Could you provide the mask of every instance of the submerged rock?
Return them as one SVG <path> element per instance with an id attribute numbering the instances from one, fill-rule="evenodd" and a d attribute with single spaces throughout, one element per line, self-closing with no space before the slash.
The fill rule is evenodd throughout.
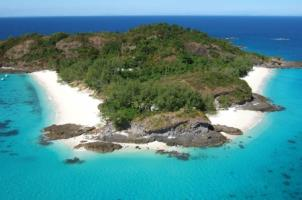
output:
<path id="1" fill-rule="evenodd" d="M 190 156 L 190 154 L 188 153 L 183 153 L 176 151 L 169 151 L 161 150 L 157 150 L 156 153 L 162 155 L 168 155 L 170 157 L 174 157 L 180 160 L 189 160 Z"/>
<path id="2" fill-rule="evenodd" d="M 0 122 L 0 130 L 3 129 L 7 129 L 8 127 L 11 122 L 11 120 L 6 120 L 2 122 Z"/>
<path id="3" fill-rule="evenodd" d="M 0 132 L 0 137 L 9 137 L 18 135 L 19 131 L 16 129 L 14 130 L 2 132 Z"/>
<path id="4" fill-rule="evenodd" d="M 296 141 L 292 140 L 288 140 L 288 143 L 292 144 L 296 144 Z"/>
<path id="5" fill-rule="evenodd" d="M 78 157 L 73 157 L 75 158 L 65 159 L 64 163 L 65 161 L 65 164 L 80 164 L 84 162 L 84 161 L 79 159 Z"/>
<path id="6" fill-rule="evenodd" d="M 82 143 L 74 147 L 76 149 L 82 148 L 82 147 L 88 150 L 100 153 L 114 152 L 113 151 L 121 149 L 122 147 L 121 145 L 107 142 L 103 142 L 97 141 L 99 142 Z"/>

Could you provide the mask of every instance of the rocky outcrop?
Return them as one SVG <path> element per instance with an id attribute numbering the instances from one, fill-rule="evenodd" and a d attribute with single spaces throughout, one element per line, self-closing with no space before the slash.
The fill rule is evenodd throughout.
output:
<path id="1" fill-rule="evenodd" d="M 100 49 L 106 44 L 107 40 L 103 37 L 99 35 L 94 35 L 96 36 L 90 36 L 88 39 L 89 42 L 94 48 L 99 49 Z"/>
<path id="2" fill-rule="evenodd" d="M 135 120 L 129 129 L 123 132 L 116 131 L 113 126 L 109 123 L 101 129 L 97 129 L 93 127 L 85 127 L 73 124 L 57 125 L 53 125 L 44 129 L 44 136 L 40 143 L 47 146 L 51 140 L 66 139 L 79 136 L 83 134 L 93 134 L 93 139 L 98 142 L 88 143 L 81 143 L 74 148 L 80 148 L 82 147 L 88 150 L 104 153 L 113 151 L 122 147 L 114 143 L 127 143 L 144 144 L 156 141 L 165 143 L 170 146 L 197 147 L 219 146 L 227 142 L 227 138 L 220 133 L 221 130 L 215 130 L 215 129 L 205 115 L 198 111 L 187 113 L 183 111 L 178 112 L 168 113 L 163 113 L 147 117 L 143 119 Z M 230 128 L 227 131 L 234 133 L 240 131 Z M 224 127 L 223 130 L 226 131 L 227 127 Z"/>
<path id="3" fill-rule="evenodd" d="M 34 40 L 27 40 L 23 42 L 22 43 L 15 46 L 10 49 L 5 53 L 4 57 L 8 58 L 9 59 L 15 59 L 13 60 L 19 59 L 26 55 L 31 49 L 31 48 L 35 42 Z"/>
<path id="4" fill-rule="evenodd" d="M 273 58 L 268 62 L 267 62 L 262 65 L 261 66 L 269 68 L 302 68 L 302 62 L 300 61 L 287 61 L 283 60 L 280 58 Z"/>
<path id="5" fill-rule="evenodd" d="M 121 145 L 107 142 L 103 142 L 99 141 L 97 142 L 83 143 L 76 146 L 75 145 L 75 149 L 84 148 L 87 150 L 92 151 L 99 153 L 104 153 L 113 152 L 113 151 L 121 149 L 122 147 Z"/>
<path id="6" fill-rule="evenodd" d="M 83 46 L 82 42 L 76 40 L 72 40 L 69 38 L 65 39 L 64 39 L 56 43 L 56 48 L 64 52 L 64 55 L 69 58 L 76 57 L 78 55 L 76 51 L 75 53 L 75 50 Z"/>
<path id="7" fill-rule="evenodd" d="M 44 137 L 48 140 L 55 140 L 66 139 L 75 137 L 79 136 L 83 134 L 91 134 L 96 132 L 96 128 L 94 127 L 84 127 L 79 125 L 71 124 L 66 124 L 62 125 L 53 125 L 48 127 L 44 129 Z"/>
<path id="8" fill-rule="evenodd" d="M 189 42 L 185 44 L 184 43 L 184 47 L 186 51 L 195 55 L 200 56 L 208 56 L 209 52 L 206 46 L 202 44 L 195 42 Z"/>
<path id="9" fill-rule="evenodd" d="M 196 113 L 195 116 L 188 116 L 182 115 L 178 112 L 174 113 L 167 113 L 155 115 L 144 119 L 138 120 L 132 123 L 131 128 L 127 130 L 127 136 L 119 134 L 105 133 L 100 139 L 109 142 L 134 143 L 147 143 L 155 141 L 163 142 L 170 146 L 197 147 L 218 146 L 223 144 L 228 140 L 222 134 L 214 130 L 208 119 L 203 117 L 200 113 Z"/>
<path id="10" fill-rule="evenodd" d="M 228 134 L 231 135 L 242 135 L 243 133 L 240 129 L 226 126 L 224 125 L 213 125 L 215 131 L 219 132 L 223 132 Z"/>
<path id="11" fill-rule="evenodd" d="M 192 123 L 197 122 L 204 124 L 204 126 L 208 126 L 210 123 L 209 119 L 202 113 L 197 111 L 196 112 L 188 113 L 184 110 L 183 110 L 176 112 L 172 112 L 162 113 L 136 120 L 131 124 L 131 128 L 130 131 L 138 135 L 143 135 L 155 133 L 160 133 L 159 134 L 167 132 L 167 131 L 188 123 Z"/>
<path id="12" fill-rule="evenodd" d="M 239 109 L 256 111 L 265 112 L 270 112 L 281 111 L 285 109 L 284 107 L 273 104 L 270 100 L 265 97 L 258 94 L 253 94 L 253 97 L 251 101 L 247 102 L 239 107 Z"/>

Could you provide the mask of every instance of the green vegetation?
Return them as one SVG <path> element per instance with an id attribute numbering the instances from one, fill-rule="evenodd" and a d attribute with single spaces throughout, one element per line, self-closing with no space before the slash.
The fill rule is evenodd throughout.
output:
<path id="1" fill-rule="evenodd" d="M 226 41 L 212 38 L 196 30 L 187 29 L 175 25 L 159 24 L 138 27 L 125 33 L 97 33 L 70 35 L 62 33 L 57 33 L 50 36 L 43 36 L 35 34 L 17 38 L 13 38 L 0 43 L 0 63 L 25 63 L 27 68 L 38 64 L 43 67 L 55 69 L 65 82 L 82 82 L 105 97 L 105 103 L 99 107 L 105 116 L 114 122 L 117 127 L 126 128 L 133 119 L 148 115 L 152 115 L 163 112 L 174 112 L 184 108 L 193 111 L 211 112 L 215 111 L 214 101 L 216 97 L 222 107 L 227 107 L 236 103 L 241 103 L 251 98 L 251 90 L 247 84 L 239 78 L 247 74 L 255 63 L 263 62 L 266 58 L 256 54 L 245 52 Z M 29 47 L 27 43 L 27 52 L 23 50 L 21 56 L 13 56 L 19 51 L 10 51 L 17 45 L 24 47 L 27 40 L 32 40 Z"/>

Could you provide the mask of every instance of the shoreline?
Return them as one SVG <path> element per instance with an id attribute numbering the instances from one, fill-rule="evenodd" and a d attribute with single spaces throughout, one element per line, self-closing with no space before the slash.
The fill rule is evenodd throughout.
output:
<path id="1" fill-rule="evenodd" d="M 208 117 L 213 124 L 217 124 L 224 125 L 241 129 L 245 133 L 254 127 L 261 122 L 264 117 L 266 113 L 261 112 L 257 111 L 241 110 L 235 106 L 230 108 L 226 110 L 219 110 L 216 114 L 212 115 L 208 115 Z M 242 78 L 242 80 L 245 80 L 251 88 L 253 93 L 264 95 L 265 89 L 268 81 L 275 73 L 274 69 L 264 67 L 260 66 L 254 66 L 252 71 L 250 71 L 246 77 Z M 235 136 L 224 134 L 228 139 L 233 139 L 239 136 Z"/>
<path id="2" fill-rule="evenodd" d="M 55 71 L 44 70 L 42 71 L 34 72 L 30 74 L 33 79 L 44 89 L 48 100 L 51 105 L 54 114 L 54 118 L 52 124 L 60 125 L 69 123 L 74 124 L 85 126 L 92 126 L 101 127 L 106 124 L 102 117 L 98 108 L 99 104 L 103 103 L 103 101 L 99 99 L 94 98 L 91 91 L 87 90 L 81 90 L 76 87 L 72 87 L 65 83 L 60 82 L 58 75 Z M 160 142 L 153 142 L 146 144 L 118 143 L 123 146 L 123 150 L 130 149 L 134 150 L 138 147 L 142 150 L 159 150 L 163 149 L 168 150 L 174 150 L 179 147 L 172 147 L 168 146 L 164 143 Z M 90 142 L 95 142 L 94 135 L 83 135 L 68 139 L 64 139 L 55 141 L 62 144 L 75 151 L 81 152 L 86 151 L 84 148 L 74 149 L 75 146 L 79 144 L 84 140 Z"/>
<path id="3" fill-rule="evenodd" d="M 48 101 L 51 103 L 54 110 L 54 120 L 52 123 L 60 125 L 61 124 L 73 123 L 85 126 L 100 126 L 103 122 L 98 109 L 98 105 L 103 102 L 102 101 L 93 97 L 92 96 L 92 92 L 88 90 L 80 90 L 76 88 L 70 86 L 65 83 L 61 83 L 56 72 L 52 71 L 45 70 L 45 71 L 34 72 L 30 74 L 33 79 L 46 91 Z"/>
<path id="4" fill-rule="evenodd" d="M 30 74 L 32 77 L 46 92 L 48 100 L 52 105 L 55 116 L 53 123 L 59 125 L 68 123 L 86 126 L 94 126 L 101 127 L 105 124 L 104 120 L 100 114 L 98 107 L 103 101 L 92 96 L 92 92 L 88 90 L 81 90 L 76 87 L 72 87 L 59 81 L 58 74 L 54 71 L 50 71 L 46 70 L 44 71 L 35 72 Z M 232 107 L 227 110 L 220 110 L 214 115 L 208 115 L 208 117 L 213 124 L 219 124 L 238 128 L 245 132 L 256 126 L 262 120 L 265 115 L 265 113 L 255 111 L 239 110 L 235 107 Z M 270 77 L 274 74 L 272 69 L 259 66 L 255 66 L 251 72 L 245 77 L 241 79 L 246 80 L 254 93 L 263 94 L 265 86 Z M 161 150 L 171 151 L 180 149 L 182 147 L 174 146 L 169 146 L 162 142 L 154 142 L 150 143 L 144 144 L 120 143 L 116 143 L 122 145 L 122 151 L 129 152 L 140 150 L 150 150 L 154 151 Z M 82 142 L 80 141 L 95 142 L 96 140 L 94 135 L 82 135 L 74 138 L 66 139 L 56 141 L 61 144 L 62 144 L 76 152 L 81 152 L 88 151 L 83 148 L 78 149 L 74 149 L 75 146 Z M 224 136 L 231 140 L 238 137 L 222 133 Z"/>

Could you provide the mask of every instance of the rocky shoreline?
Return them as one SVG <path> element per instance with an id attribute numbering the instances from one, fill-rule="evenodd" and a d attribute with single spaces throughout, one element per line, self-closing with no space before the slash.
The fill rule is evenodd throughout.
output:
<path id="1" fill-rule="evenodd" d="M 194 116 L 186 117 L 181 113 L 167 113 L 155 115 L 151 118 L 147 118 L 134 121 L 128 129 L 121 132 L 115 129 L 113 125 L 109 122 L 101 128 L 84 126 L 73 124 L 54 125 L 47 127 L 43 130 L 43 135 L 40 142 L 42 144 L 47 145 L 56 140 L 68 139 L 80 136 L 84 136 L 90 139 L 84 140 L 72 148 L 77 149 L 82 148 L 99 153 L 106 153 L 115 151 L 123 148 L 122 144 L 146 144 L 157 141 L 158 142 L 164 143 L 168 146 L 195 147 L 211 147 L 220 146 L 228 142 L 228 138 L 223 134 L 234 135 L 242 135 L 243 133 L 240 129 L 217 124 L 213 124 L 204 116 L 198 113 Z M 255 93 L 252 100 L 241 105 L 237 105 L 237 109 L 244 109 L 265 112 L 271 112 L 280 111 L 285 108 L 274 104 L 264 97 Z M 182 160 L 187 160 L 190 155 L 184 155 L 179 152 L 173 152 L 160 149 L 158 153 L 178 158 Z"/>
<path id="2" fill-rule="evenodd" d="M 302 68 L 302 61 L 287 61 L 280 58 L 272 58 L 270 62 L 268 62 L 261 64 L 262 67 L 273 68 L 279 68 L 283 69 L 290 68 Z"/>
<path id="3" fill-rule="evenodd" d="M 212 124 L 208 118 L 200 115 L 194 117 L 180 118 L 176 117 L 175 113 L 169 113 L 167 114 L 160 114 L 160 117 L 155 115 L 151 121 L 145 119 L 134 121 L 128 129 L 121 132 L 116 130 L 110 122 L 101 128 L 92 126 L 90 127 L 73 124 L 53 125 L 44 129 L 44 133 L 40 140 L 40 144 L 45 145 L 50 145 L 52 141 L 73 138 L 80 136 L 86 136 L 89 138 L 72 147 L 75 149 L 83 149 L 100 153 L 104 153 L 116 151 L 122 149 L 124 144 L 146 144 L 154 142 L 161 142 L 171 147 L 175 146 L 188 147 L 209 147 L 220 146 L 229 141 L 225 134 L 232 136 L 244 134 L 240 129 L 218 124 Z M 281 111 L 285 108 L 274 104 L 267 98 L 258 94 L 254 94 L 249 101 L 243 102 L 239 105 L 233 105 L 239 110 L 247 110 L 263 112 L 270 112 Z M 302 67 L 302 62 L 287 62 L 280 59 L 272 59 L 271 62 L 262 64 L 261 67 L 272 68 L 283 68 Z M 41 70 L 34 67 L 23 67 L 17 68 L 0 66 L 0 73 L 29 73 L 34 71 Z M 168 151 L 160 148 L 158 153 L 178 158 L 183 156 L 180 152 Z M 154 121 L 169 122 L 158 125 L 150 126 Z M 186 160 L 189 156 L 186 155 L 182 160 Z"/>

